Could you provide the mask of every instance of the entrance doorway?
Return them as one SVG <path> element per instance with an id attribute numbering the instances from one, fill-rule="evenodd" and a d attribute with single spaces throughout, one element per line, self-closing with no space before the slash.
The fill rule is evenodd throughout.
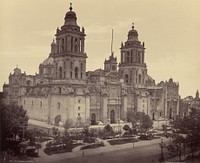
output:
<path id="1" fill-rule="evenodd" d="M 115 114 L 114 110 L 111 110 L 110 113 L 110 123 L 115 123 Z"/>
<path id="2" fill-rule="evenodd" d="M 96 115 L 97 114 L 93 113 L 91 115 L 91 125 L 96 125 Z"/>
<path id="3" fill-rule="evenodd" d="M 152 120 L 155 120 L 155 113 L 153 112 L 152 116 Z"/>
<path id="4" fill-rule="evenodd" d="M 61 121 L 61 115 L 57 115 L 55 118 L 55 126 L 59 126 L 59 122 Z"/>
<path id="5" fill-rule="evenodd" d="M 172 108 L 170 108 L 169 119 L 172 119 Z"/>

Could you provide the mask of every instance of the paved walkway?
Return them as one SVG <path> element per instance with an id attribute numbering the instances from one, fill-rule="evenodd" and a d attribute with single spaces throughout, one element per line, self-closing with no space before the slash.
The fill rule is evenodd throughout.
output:
<path id="1" fill-rule="evenodd" d="M 41 157 L 35 158 L 34 157 L 34 162 L 47 162 L 52 161 L 50 162 L 55 162 L 62 159 L 67 158 L 71 159 L 74 158 L 78 157 L 82 157 L 83 153 L 84 153 L 85 156 L 105 153 L 106 152 L 115 151 L 124 149 L 133 148 L 133 143 L 129 143 L 120 145 L 109 145 L 109 143 L 103 147 L 101 147 L 93 149 L 80 150 L 80 146 L 79 148 L 77 147 L 71 152 L 63 153 L 59 154 L 47 155 L 43 152 L 41 151 L 42 150 L 43 150 L 45 146 L 43 145 L 46 143 L 42 143 L 42 149 L 40 150 L 40 156 Z M 140 141 L 134 143 L 134 147 L 136 148 L 140 146 L 143 146 L 152 144 L 156 144 L 160 143 L 160 139 L 156 139 L 152 140 L 148 140 Z M 164 139 L 165 141 L 165 138 Z"/>

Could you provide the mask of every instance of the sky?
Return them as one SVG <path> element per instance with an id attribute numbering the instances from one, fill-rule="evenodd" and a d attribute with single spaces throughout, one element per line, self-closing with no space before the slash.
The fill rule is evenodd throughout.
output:
<path id="1" fill-rule="evenodd" d="M 126 42 L 128 33 L 131 28 L 133 21 L 136 30 L 138 31 L 140 41 L 145 43 L 146 50 L 145 53 L 145 60 L 148 70 L 148 74 L 154 78 L 157 83 L 171 79 L 179 83 L 179 92 L 182 98 L 190 95 L 195 96 L 196 90 L 200 90 L 200 0 L 105 0 L 40 0 L 0 0 L 0 91 L 2 91 L 2 86 L 4 82 L 8 83 L 8 77 L 13 71 L 16 66 L 28 74 L 33 75 L 38 72 L 39 64 L 43 62 L 48 56 L 50 52 L 50 45 L 55 36 L 56 27 L 61 27 L 64 23 L 64 16 L 69 10 L 69 3 L 72 2 L 73 11 L 76 11 L 78 25 L 85 28 L 86 36 L 86 45 L 85 50 L 88 56 L 87 63 L 87 71 L 102 68 L 105 59 L 109 57 L 111 49 L 111 38 L 112 28 L 114 31 L 113 40 L 113 48 L 114 54 L 120 62 L 120 50 L 121 42 Z"/>

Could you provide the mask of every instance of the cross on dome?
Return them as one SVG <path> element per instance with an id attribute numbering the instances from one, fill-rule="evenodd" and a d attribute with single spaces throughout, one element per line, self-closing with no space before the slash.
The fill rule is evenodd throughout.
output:
<path id="1" fill-rule="evenodd" d="M 70 7 L 69 8 L 71 12 L 72 9 L 72 3 L 70 3 Z"/>
<path id="2" fill-rule="evenodd" d="M 134 29 L 134 23 L 132 23 L 132 29 Z"/>

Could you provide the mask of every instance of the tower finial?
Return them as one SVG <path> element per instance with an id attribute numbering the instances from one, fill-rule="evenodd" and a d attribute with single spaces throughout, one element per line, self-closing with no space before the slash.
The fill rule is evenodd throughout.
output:
<path id="1" fill-rule="evenodd" d="M 132 29 L 134 29 L 134 23 L 132 23 Z"/>
<path id="2" fill-rule="evenodd" d="M 71 12 L 72 9 L 72 3 L 70 3 L 70 7 L 69 8 Z"/>

